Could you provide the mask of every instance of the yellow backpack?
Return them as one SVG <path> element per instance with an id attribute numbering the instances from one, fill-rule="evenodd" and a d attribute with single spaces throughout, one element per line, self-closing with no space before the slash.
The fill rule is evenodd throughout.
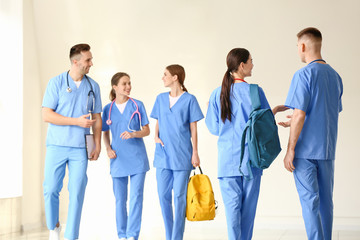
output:
<path id="1" fill-rule="evenodd" d="M 213 220 L 215 217 L 215 212 L 216 206 L 212 186 L 208 176 L 203 174 L 201 168 L 199 167 L 201 174 L 195 174 L 189 179 L 187 191 L 187 199 L 186 216 L 189 221 L 196 221 Z"/>

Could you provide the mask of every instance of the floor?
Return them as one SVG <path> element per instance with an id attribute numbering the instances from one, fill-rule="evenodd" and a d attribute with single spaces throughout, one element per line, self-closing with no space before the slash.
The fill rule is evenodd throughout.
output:
<path id="1" fill-rule="evenodd" d="M 300 230 L 254 230 L 253 240 L 305 240 L 307 239 L 304 231 Z M 0 235 L 0 240 L 48 240 L 48 233 L 47 229 L 40 229 L 22 233 L 17 233 L 6 235 Z M 226 236 L 217 235 L 212 232 L 207 234 L 207 230 L 196 234 L 186 234 L 185 232 L 184 240 L 218 240 L 227 239 Z M 333 236 L 333 240 L 360 240 L 360 231 L 334 231 Z M 153 236 L 157 234 L 150 234 L 151 236 L 143 234 L 141 236 L 141 240 L 162 240 L 165 238 L 163 236 L 155 237 Z M 90 237 L 86 237 L 86 240 L 115 240 L 116 238 L 109 237 L 105 233 L 104 237 L 96 236 Z M 61 237 L 63 237 L 64 231 L 62 231 Z"/>

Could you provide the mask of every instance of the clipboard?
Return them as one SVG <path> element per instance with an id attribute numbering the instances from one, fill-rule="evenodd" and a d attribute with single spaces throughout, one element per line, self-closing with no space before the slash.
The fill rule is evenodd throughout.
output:
<path id="1" fill-rule="evenodd" d="M 95 143 L 93 134 L 85 134 L 85 138 L 86 152 L 88 159 L 91 159 L 90 155 L 95 149 Z"/>

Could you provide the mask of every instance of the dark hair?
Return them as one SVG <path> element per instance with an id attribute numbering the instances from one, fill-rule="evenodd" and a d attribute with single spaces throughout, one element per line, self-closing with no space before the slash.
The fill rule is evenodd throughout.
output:
<path id="1" fill-rule="evenodd" d="M 231 123 L 231 116 L 232 114 L 231 109 L 230 92 L 232 85 L 233 87 L 234 81 L 233 76 L 230 74 L 234 71 L 238 71 L 237 70 L 239 66 L 242 62 L 245 63 L 248 61 L 250 55 L 249 51 L 243 48 L 233 48 L 228 54 L 226 60 L 227 66 L 228 68 L 224 75 L 222 83 L 220 98 L 221 108 L 221 118 L 224 124 L 227 118 Z"/>
<path id="2" fill-rule="evenodd" d="M 88 51 L 90 50 L 90 46 L 88 44 L 82 43 L 83 44 L 78 44 L 73 46 L 70 50 L 69 58 L 71 59 L 76 55 L 77 55 L 84 51 Z"/>
<path id="3" fill-rule="evenodd" d="M 300 31 L 297 35 L 298 39 L 302 38 L 304 36 L 308 36 L 313 39 L 317 41 L 320 41 L 320 43 L 322 39 L 322 35 L 320 31 L 316 28 L 312 27 L 307 27 L 309 28 L 306 28 Z"/>
<path id="4" fill-rule="evenodd" d="M 180 65 L 176 64 L 174 64 L 166 67 L 166 68 L 170 73 L 172 76 L 177 75 L 179 83 L 180 83 L 182 90 L 187 92 L 187 90 L 184 85 L 185 76 L 185 72 L 184 68 Z"/>
<path id="5" fill-rule="evenodd" d="M 111 101 L 115 100 L 116 96 L 116 93 L 114 89 L 113 88 L 114 85 L 118 85 L 119 82 L 122 77 L 126 76 L 130 78 L 130 77 L 127 73 L 121 72 L 117 72 L 119 73 L 114 74 L 111 80 L 111 90 L 109 96 L 109 97 Z"/>

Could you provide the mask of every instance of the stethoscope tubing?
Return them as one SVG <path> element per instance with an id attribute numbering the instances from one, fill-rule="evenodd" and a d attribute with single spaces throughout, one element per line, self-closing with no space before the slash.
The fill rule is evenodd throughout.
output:
<path id="1" fill-rule="evenodd" d="M 86 77 L 88 84 L 89 82 L 90 89 L 88 93 L 87 100 L 87 104 L 86 108 L 90 114 L 91 113 L 94 111 L 95 105 L 95 94 L 93 90 L 92 84 L 91 84 L 89 79 L 85 73 L 85 79 Z M 72 89 L 70 88 L 68 76 L 69 76 L 69 72 L 68 70 L 66 79 L 67 81 L 67 87 L 66 91 L 69 93 L 73 92 L 72 91 Z M 93 96 L 92 100 L 93 104 L 92 105 L 92 109 L 88 109 L 89 97 L 90 99 L 91 93 Z"/>
<path id="2" fill-rule="evenodd" d="M 135 100 L 130 97 L 128 98 L 135 104 L 136 108 L 136 109 L 131 116 L 129 121 L 128 128 L 128 129 L 133 132 L 137 131 L 130 128 L 130 123 L 135 114 L 138 114 L 139 115 L 140 127 L 141 129 L 141 114 L 140 114 L 138 105 L 135 101 Z M 111 115 L 113 104 L 115 103 L 116 99 L 114 99 L 111 103 L 109 111 L 108 121 L 107 119 L 106 123 L 107 125 L 111 125 L 112 124 Z"/>

